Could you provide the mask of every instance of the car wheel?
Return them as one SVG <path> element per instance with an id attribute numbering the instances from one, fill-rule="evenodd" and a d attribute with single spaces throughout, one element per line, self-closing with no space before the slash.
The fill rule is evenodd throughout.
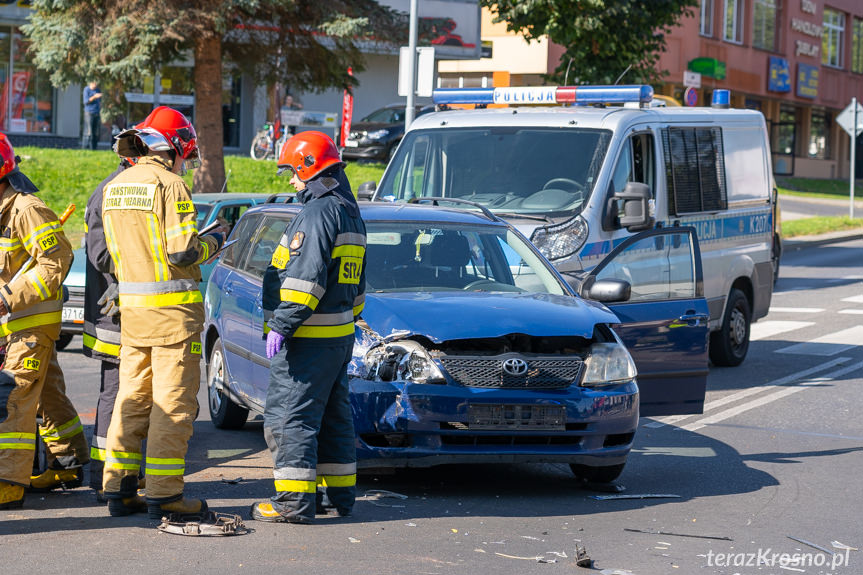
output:
<path id="1" fill-rule="evenodd" d="M 218 429 L 241 429 L 248 418 L 249 411 L 233 402 L 220 388 L 226 384 L 224 380 L 225 374 L 224 355 L 221 340 L 217 339 L 214 343 L 208 364 L 207 380 L 209 409 L 212 422 Z"/>
<path id="2" fill-rule="evenodd" d="M 714 365 L 721 366 L 737 366 L 744 360 L 748 351 L 751 323 L 751 310 L 749 302 L 744 293 L 738 289 L 732 289 L 729 295 L 721 328 L 719 331 L 711 333 L 709 349 L 710 358 Z"/>
<path id="3" fill-rule="evenodd" d="M 73 334 L 67 333 L 61 333 L 55 344 L 58 351 L 65 349 L 73 339 Z"/>
<path id="4" fill-rule="evenodd" d="M 597 483 L 610 483 L 619 477 L 625 467 L 625 463 L 608 466 L 592 466 L 577 464 L 570 464 L 570 468 L 576 477 L 585 481 Z"/>

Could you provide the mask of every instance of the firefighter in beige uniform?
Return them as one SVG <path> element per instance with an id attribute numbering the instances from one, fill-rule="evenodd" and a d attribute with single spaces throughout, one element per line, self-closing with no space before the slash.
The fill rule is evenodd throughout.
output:
<path id="1" fill-rule="evenodd" d="M 23 504 L 25 486 L 45 490 L 64 484 L 69 487 L 80 485 L 82 480 L 81 466 L 89 461 L 88 450 L 79 417 L 66 395 L 63 375 L 57 361 L 55 341 L 59 337 L 62 307 L 62 284 L 73 258 L 72 249 L 63 232 L 58 218 L 34 193 L 38 191 L 31 181 L 18 170 L 16 156 L 6 136 L 0 133 L 0 285 L 0 340 L 6 343 L 6 358 L 0 376 L 0 509 L 19 507 Z M 49 453 L 50 467 L 39 476 L 31 477 L 36 444 L 36 415 L 42 418 L 40 433 Z M 32 263 L 27 269 L 15 277 L 22 268 Z"/>
<path id="2" fill-rule="evenodd" d="M 107 438 L 103 484 L 111 515 L 124 515 L 147 508 L 152 519 L 168 513 L 196 514 L 206 511 L 205 500 L 183 498 L 185 457 L 198 407 L 196 397 L 200 385 L 201 333 L 204 318 L 203 299 L 198 287 L 201 276 L 199 265 L 216 251 L 224 240 L 225 229 L 199 238 L 190 191 L 180 176 L 186 164 L 199 159 L 194 128 L 182 114 L 165 106 L 156 108 L 139 126 L 118 135 L 114 150 L 122 157 L 139 156 L 138 163 L 119 174 L 105 186 L 103 197 L 103 223 L 108 249 L 114 262 L 119 286 L 119 305 L 121 318 L 120 385 Z M 137 492 L 138 473 L 143 464 L 146 481 L 146 500 Z M 144 438 L 148 439 L 145 456 L 139 451 Z"/>

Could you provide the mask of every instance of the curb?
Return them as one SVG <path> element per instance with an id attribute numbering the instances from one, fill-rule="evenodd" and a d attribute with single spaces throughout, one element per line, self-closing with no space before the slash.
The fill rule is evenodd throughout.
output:
<path id="1" fill-rule="evenodd" d="M 850 230 L 843 232 L 832 232 L 827 234 L 823 234 L 810 236 L 805 236 L 783 240 L 782 245 L 783 251 L 792 250 L 799 250 L 803 249 L 848 241 L 863 239 L 863 230 Z"/>

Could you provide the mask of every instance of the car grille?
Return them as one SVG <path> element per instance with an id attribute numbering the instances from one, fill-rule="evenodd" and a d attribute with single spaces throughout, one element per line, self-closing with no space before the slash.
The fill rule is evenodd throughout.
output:
<path id="1" fill-rule="evenodd" d="M 467 387 L 533 389 L 554 389 L 568 387 L 578 381 L 583 365 L 583 359 L 578 356 L 562 356 L 542 357 L 509 354 L 494 356 L 445 356 L 440 358 L 443 366 L 456 383 Z M 504 361 L 515 358 L 527 362 L 527 371 L 522 375 L 512 375 L 503 370 Z"/>
<path id="2" fill-rule="evenodd" d="M 83 307 L 85 296 L 85 288 L 81 287 L 73 286 L 74 287 L 67 286 L 69 297 L 67 305 L 75 304 Z"/>

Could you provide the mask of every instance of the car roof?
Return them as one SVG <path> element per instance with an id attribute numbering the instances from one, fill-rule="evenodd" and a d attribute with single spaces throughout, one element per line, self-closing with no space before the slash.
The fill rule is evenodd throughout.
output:
<path id="1" fill-rule="evenodd" d="M 213 204 L 224 201 L 252 199 L 260 202 L 264 202 L 270 194 L 266 193 L 252 193 L 230 192 L 228 193 L 195 193 L 191 194 L 193 202 L 205 204 Z"/>
<path id="2" fill-rule="evenodd" d="M 491 220 L 484 212 L 456 208 L 447 206 L 438 206 L 427 203 L 412 204 L 399 202 L 367 202 L 359 202 L 362 216 L 366 222 L 385 221 L 432 222 L 475 225 L 479 224 L 507 228 L 511 228 L 510 224 L 496 218 Z M 278 213 L 297 213 L 302 209 L 302 204 L 285 204 L 262 204 L 249 209 L 246 214 L 261 213 L 267 214 Z"/>

